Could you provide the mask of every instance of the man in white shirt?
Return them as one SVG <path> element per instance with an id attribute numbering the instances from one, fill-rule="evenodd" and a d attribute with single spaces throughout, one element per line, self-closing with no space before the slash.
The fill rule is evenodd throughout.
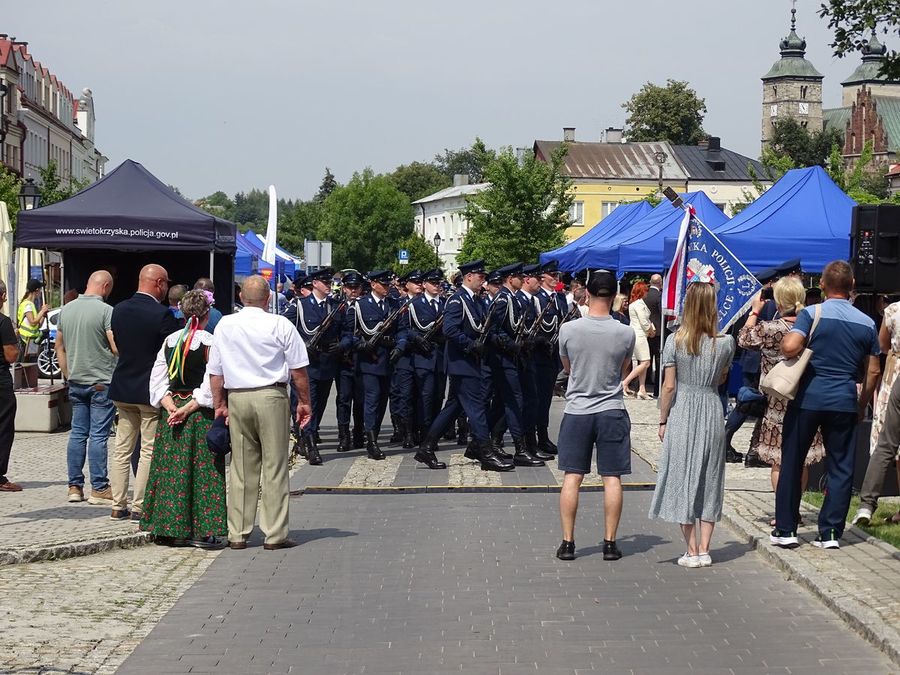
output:
<path id="1" fill-rule="evenodd" d="M 289 494 L 288 457 L 290 417 L 290 401 L 286 386 L 291 381 L 297 396 L 296 421 L 301 428 L 309 421 L 311 414 L 307 369 L 309 361 L 305 345 L 294 327 L 285 317 L 267 313 L 270 291 L 267 283 L 261 275 L 246 278 L 241 290 L 242 311 L 223 318 L 218 325 L 208 364 L 216 418 L 225 416 L 230 432 L 232 452 L 230 494 L 228 501 L 229 546 L 233 549 L 245 549 L 255 521 L 257 502 L 260 495 L 260 526 L 265 535 L 264 549 L 272 550 L 297 546 L 288 536 Z"/>

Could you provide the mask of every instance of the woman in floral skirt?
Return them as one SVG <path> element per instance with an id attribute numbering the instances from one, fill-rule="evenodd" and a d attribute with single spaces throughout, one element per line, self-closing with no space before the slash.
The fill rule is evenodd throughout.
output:
<path id="1" fill-rule="evenodd" d="M 224 461 L 208 450 L 206 435 L 213 421 L 212 399 L 206 367 L 213 336 L 205 330 L 213 300 L 210 292 L 197 290 L 186 293 L 179 304 L 186 321 L 186 327 L 168 336 L 157 356 L 150 379 L 150 404 L 162 407 L 145 498 L 141 529 L 152 533 L 158 544 L 180 546 L 189 545 L 206 549 L 224 548 L 227 531 L 226 496 Z"/>

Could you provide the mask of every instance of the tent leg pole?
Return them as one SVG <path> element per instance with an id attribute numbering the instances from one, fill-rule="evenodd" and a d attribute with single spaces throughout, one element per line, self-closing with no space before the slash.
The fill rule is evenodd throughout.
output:
<path id="1" fill-rule="evenodd" d="M 209 277 L 211 281 L 215 282 L 214 273 L 214 260 L 215 252 L 211 251 L 209 261 Z"/>

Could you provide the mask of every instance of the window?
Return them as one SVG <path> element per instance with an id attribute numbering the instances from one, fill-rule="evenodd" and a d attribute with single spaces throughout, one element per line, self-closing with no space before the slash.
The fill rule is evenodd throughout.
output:
<path id="1" fill-rule="evenodd" d="M 802 99 L 806 99 L 807 95 L 807 91 L 808 87 L 806 86 L 801 86 L 800 89 L 800 98 Z"/>
<path id="2" fill-rule="evenodd" d="M 610 214 L 614 210 L 618 207 L 619 203 L 617 202 L 602 202 L 601 218 L 604 218 Z"/>
<path id="3" fill-rule="evenodd" d="M 773 86 L 772 88 L 773 92 L 773 98 L 777 98 L 777 86 Z"/>
<path id="4" fill-rule="evenodd" d="M 726 209 L 727 204 L 725 203 L 719 203 L 717 202 L 713 204 L 720 210 L 724 212 Z"/>
<path id="5" fill-rule="evenodd" d="M 584 205 L 583 201 L 574 201 L 569 208 L 569 219 L 572 226 L 582 226 L 584 223 L 584 218 L 583 209 Z"/>
<path id="6" fill-rule="evenodd" d="M 778 105 L 773 103 L 770 107 L 770 117 L 776 117 L 778 113 Z"/>

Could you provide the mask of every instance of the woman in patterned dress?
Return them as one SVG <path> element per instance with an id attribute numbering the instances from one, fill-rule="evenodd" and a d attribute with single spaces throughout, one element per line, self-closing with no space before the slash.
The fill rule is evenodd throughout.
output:
<path id="1" fill-rule="evenodd" d="M 718 335 L 718 316 L 715 289 L 711 275 L 697 276 L 687 289 L 680 329 L 666 340 L 661 361 L 665 374 L 660 399 L 659 437 L 663 444 L 656 486 L 648 516 L 679 524 L 688 550 L 677 562 L 680 566 L 693 568 L 711 566 L 710 544 L 715 524 L 721 517 L 723 503 L 726 447 L 724 421 L 717 387 L 727 378 L 735 347 L 732 336 Z"/>
<path id="2" fill-rule="evenodd" d="M 150 404 L 162 407 L 145 498 L 141 529 L 152 533 L 156 542 L 165 545 L 189 545 L 206 549 L 224 548 L 227 531 L 226 496 L 224 461 L 208 450 L 206 435 L 213 421 L 212 399 L 206 365 L 213 336 L 205 330 L 212 304 L 212 293 L 195 289 L 181 299 L 180 307 L 187 322 L 185 328 L 168 336 L 157 356 L 150 379 Z"/>
<path id="3" fill-rule="evenodd" d="M 751 313 L 738 336 L 738 345 L 744 349 L 761 351 L 761 380 L 779 362 L 785 359 L 781 349 L 782 339 L 792 328 L 798 312 L 803 309 L 806 292 L 801 282 L 796 277 L 786 277 L 779 280 L 773 288 L 778 315 L 774 320 L 757 323 L 759 314 L 765 302 L 758 293 L 752 300 Z M 788 401 L 769 395 L 766 411 L 760 424 L 755 427 L 751 442 L 750 453 L 757 452 L 760 459 L 771 465 L 771 485 L 776 490 L 780 473 L 783 420 Z M 807 456 L 802 476 L 802 490 L 806 490 L 809 466 L 823 460 L 825 452 L 821 434 L 818 432 Z"/>

